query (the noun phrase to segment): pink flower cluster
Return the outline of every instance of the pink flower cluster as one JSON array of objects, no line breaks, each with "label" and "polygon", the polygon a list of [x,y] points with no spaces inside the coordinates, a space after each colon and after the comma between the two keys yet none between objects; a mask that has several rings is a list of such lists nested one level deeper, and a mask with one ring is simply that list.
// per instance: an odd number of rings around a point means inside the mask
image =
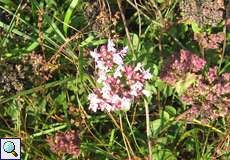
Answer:
[{"label": "pink flower cluster", "polygon": [[224,35],[223,33],[213,34],[208,35],[205,33],[197,33],[199,34],[195,34],[194,39],[204,48],[212,49],[216,49],[219,48],[219,44],[223,41],[224,41]]},{"label": "pink flower cluster", "polygon": [[[221,76],[218,76],[217,71],[217,67],[211,68],[210,67],[206,75],[202,75],[199,71],[203,70],[206,62],[200,58],[196,56],[191,54],[187,51],[181,51],[181,55],[179,59],[174,58],[174,62],[168,66],[168,70],[164,71],[161,77],[163,81],[170,85],[174,86],[178,82],[182,80],[184,75],[189,72],[196,75],[196,82],[190,86],[188,88],[184,93],[180,96],[181,100],[187,104],[192,106],[188,117],[187,115],[186,119],[190,120],[198,116],[202,119],[215,119],[221,116],[224,116],[229,113],[230,109],[230,73],[225,73]],[[190,63],[188,66],[187,62],[190,58]]]},{"label": "pink flower cluster", "polygon": [[161,73],[160,78],[168,84],[174,86],[179,80],[185,76],[185,73],[189,72],[193,73],[197,73],[202,70],[206,63],[203,59],[199,58],[197,55],[193,54],[192,54],[188,51],[184,50],[180,50],[180,55],[178,56],[173,55],[172,60],[171,62],[170,62],[166,65]]},{"label": "pink flower cluster", "polygon": [[152,77],[148,70],[144,70],[142,64],[138,63],[135,68],[130,65],[125,65],[123,61],[124,57],[128,53],[128,48],[126,47],[118,51],[115,47],[114,43],[110,39],[107,45],[102,45],[99,50],[100,51],[94,50],[93,52],[89,52],[94,59],[96,64],[96,68],[98,77],[97,78],[97,82],[102,86],[95,89],[93,93],[89,94],[88,98],[90,102],[89,108],[95,112],[98,110],[105,111],[111,112],[109,111],[125,110],[129,110],[131,103],[135,97],[137,98],[144,94],[147,95],[148,91],[144,90],[144,85],[146,81]]}]

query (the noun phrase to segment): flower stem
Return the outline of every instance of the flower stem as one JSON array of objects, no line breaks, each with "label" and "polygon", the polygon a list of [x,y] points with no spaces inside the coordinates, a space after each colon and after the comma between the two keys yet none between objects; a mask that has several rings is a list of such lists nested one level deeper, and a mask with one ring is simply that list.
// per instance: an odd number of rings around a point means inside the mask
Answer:
[{"label": "flower stem", "polygon": [[130,153],[128,147],[124,134],[123,129],[122,118],[120,113],[119,115],[120,123],[120,127],[123,139],[125,146],[129,159],[131,159]]},{"label": "flower stem", "polygon": [[135,54],[131,39],[127,24],[125,16],[123,11],[122,4],[121,5],[122,0],[117,0],[117,2],[121,15],[122,20],[124,25],[125,30],[129,45],[129,46],[131,49],[133,56],[133,60],[136,60],[136,54]]},{"label": "flower stem", "polygon": [[150,127],[150,122],[149,124],[150,120],[149,115],[149,110],[148,103],[146,99],[144,99],[144,103],[146,115],[146,128],[147,136],[148,146],[149,156],[149,160],[152,160],[152,146],[150,136],[151,136]]},{"label": "flower stem", "polygon": [[[132,156],[134,156],[134,153],[128,138],[127,137],[124,132],[123,125],[122,126],[122,121],[121,114],[119,114],[120,118],[119,116],[120,120],[120,125],[117,123],[115,119],[111,113],[107,112],[108,115],[114,123],[114,124],[121,132],[125,145],[128,155],[130,155],[130,152],[131,151]],[[128,150],[130,149],[130,151]]]},{"label": "flower stem", "polygon": [[134,142],[140,153],[141,151],[142,153],[141,149],[138,144],[135,137],[132,127],[129,121],[127,113],[125,113],[126,117],[126,120],[130,129],[131,133],[133,137]]},{"label": "flower stem", "polygon": [[200,121],[196,119],[193,119],[192,122],[196,124],[198,124],[202,126],[207,127],[218,133],[223,134],[221,135],[225,135],[225,133],[218,129],[208,124],[204,124]]}]

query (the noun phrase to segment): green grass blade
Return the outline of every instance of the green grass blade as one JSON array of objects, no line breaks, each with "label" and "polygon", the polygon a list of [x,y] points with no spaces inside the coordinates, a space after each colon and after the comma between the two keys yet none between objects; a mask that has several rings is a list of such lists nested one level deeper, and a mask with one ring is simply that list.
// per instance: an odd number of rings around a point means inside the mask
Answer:
[{"label": "green grass blade", "polygon": [[44,135],[54,132],[58,131],[67,127],[69,125],[65,124],[62,124],[62,125],[46,130],[45,130],[31,135],[30,138],[32,138]]},{"label": "green grass blade", "polygon": [[[37,37],[37,40],[27,47],[26,51],[29,52],[33,51],[34,50],[39,46],[39,41],[38,43],[39,39]],[[45,31],[45,36],[44,36],[46,40],[50,41],[51,39],[46,35],[52,33],[53,29],[54,28],[50,27]],[[45,45],[45,44],[43,45],[47,47],[49,47]],[[51,48],[50,46],[49,48]]]},{"label": "green grass blade", "polygon": [[15,6],[15,4],[10,0],[0,0],[0,2],[1,2],[9,6]]},{"label": "green grass blade", "polygon": [[[40,45],[39,42],[39,38],[34,38],[30,36],[29,36],[22,32],[16,29],[13,29],[12,32],[19,36],[24,37],[22,38],[28,39],[34,42],[28,46],[25,50],[26,52],[30,52],[34,50]],[[45,47],[50,49],[53,50],[59,47],[59,45],[50,38],[49,37],[48,35],[52,33],[54,30],[52,26],[50,26],[44,33],[44,39],[52,45],[55,47],[53,48],[54,47],[47,45],[49,44],[44,44]],[[20,21],[26,25],[34,29],[35,33],[39,34],[39,30],[33,26],[25,20],[23,18],[19,17]],[[9,26],[0,21],[0,27],[1,27],[6,31],[8,30]],[[1,9],[5,10],[8,14],[13,15],[14,15],[14,13],[5,8],[1,6],[0,7]]]},{"label": "green grass blade", "polygon": [[7,98],[0,99],[0,104],[6,103],[7,102],[13,99],[19,97],[17,96],[22,96],[33,93],[34,92],[38,92],[38,91],[54,87],[65,83],[70,80],[74,80],[72,79],[68,78],[66,79],[57,81],[45,84],[46,85],[43,85],[27,90],[19,92],[16,94]]},{"label": "green grass blade", "polygon": [[65,37],[59,29],[56,23],[52,21],[52,19],[47,15],[49,14],[44,14],[44,16],[47,21],[50,25],[51,26],[52,26],[54,30],[60,37],[64,42],[66,41]]},{"label": "green grass blade", "polygon": [[78,4],[79,2],[79,0],[72,0],[72,1],[65,15],[64,20],[63,29],[65,33],[66,34],[67,34],[68,24],[70,23],[70,19],[72,15],[73,11]]},{"label": "green grass blade", "polygon": [[15,25],[16,16],[18,13],[21,7],[22,1],[22,0],[21,1],[16,10],[11,21],[7,30],[6,37],[5,35],[1,43],[1,46],[5,46],[6,39],[8,38]]},{"label": "green grass blade", "polygon": [[[35,39],[30,36],[29,36],[26,34],[16,29],[14,29],[10,32],[16,33],[15,34],[24,38],[27,39],[35,41],[37,40]],[[9,30],[10,26],[5,24],[6,23],[4,23],[0,21],[0,28],[2,28],[6,31]]]},{"label": "green grass blade", "polygon": [[[28,39],[34,42],[30,45],[29,46],[26,50],[28,52],[29,52],[33,50],[40,45],[39,44],[38,38],[36,39],[22,32],[17,29],[13,29],[11,32],[19,36],[25,38],[23,39]],[[55,42],[45,34],[45,39],[56,48],[60,47],[59,46],[59,45],[55,43],[57,42]],[[11,26],[4,24],[4,23],[0,21],[0,28],[2,28],[4,30],[9,30],[7,29]],[[46,33],[51,33],[53,29],[54,28],[49,28]],[[46,44],[43,45],[48,48],[53,49],[53,48]]]},{"label": "green grass blade", "polygon": [[[44,15],[45,20],[49,23],[52,28],[53,26],[54,31],[60,36],[60,39],[61,37],[63,41],[65,41],[65,37],[64,36],[57,26],[58,25],[54,22],[52,20],[48,14],[46,12]],[[35,0],[31,0],[32,4],[39,10],[41,10],[40,7],[39,3]],[[55,16],[56,11],[54,14]]]}]

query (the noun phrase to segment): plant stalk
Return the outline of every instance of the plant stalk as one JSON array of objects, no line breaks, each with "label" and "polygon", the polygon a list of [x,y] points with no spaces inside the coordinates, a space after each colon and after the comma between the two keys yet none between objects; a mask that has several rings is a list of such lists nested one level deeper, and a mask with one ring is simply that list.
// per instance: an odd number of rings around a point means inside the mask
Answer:
[{"label": "plant stalk", "polygon": [[149,156],[149,160],[152,160],[152,145],[150,136],[151,136],[150,125],[149,121],[150,123],[149,113],[149,109],[147,100],[145,98],[144,103],[146,115],[146,128],[147,136],[148,146]]},{"label": "plant stalk", "polygon": [[130,160],[131,160],[130,152],[129,151],[127,143],[125,138],[124,133],[123,127],[121,114],[119,114],[120,123],[120,127],[123,139],[125,146],[129,159]]}]

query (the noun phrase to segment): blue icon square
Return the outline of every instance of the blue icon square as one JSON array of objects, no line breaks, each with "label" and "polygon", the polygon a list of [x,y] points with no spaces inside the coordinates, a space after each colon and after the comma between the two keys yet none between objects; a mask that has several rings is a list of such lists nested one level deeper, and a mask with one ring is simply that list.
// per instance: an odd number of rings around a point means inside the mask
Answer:
[{"label": "blue icon square", "polygon": [[19,138],[0,138],[0,160],[20,160],[21,158],[21,139]]}]

